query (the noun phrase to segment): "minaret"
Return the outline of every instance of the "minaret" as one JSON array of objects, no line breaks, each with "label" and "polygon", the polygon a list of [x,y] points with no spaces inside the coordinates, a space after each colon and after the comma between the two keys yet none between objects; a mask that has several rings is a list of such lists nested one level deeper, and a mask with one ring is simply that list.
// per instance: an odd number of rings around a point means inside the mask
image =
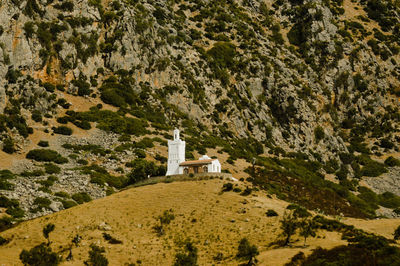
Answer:
[{"label": "minaret", "polygon": [[180,169],[179,164],[185,161],[185,141],[180,140],[180,133],[178,129],[174,129],[174,140],[168,140],[168,160],[167,171],[166,176],[173,175],[183,174],[183,169]]}]

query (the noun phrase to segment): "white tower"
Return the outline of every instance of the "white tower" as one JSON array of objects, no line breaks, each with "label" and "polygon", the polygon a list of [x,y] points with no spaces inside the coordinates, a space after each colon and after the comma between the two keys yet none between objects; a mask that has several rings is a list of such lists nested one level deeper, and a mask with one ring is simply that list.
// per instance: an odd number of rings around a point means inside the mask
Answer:
[{"label": "white tower", "polygon": [[166,176],[174,175],[183,174],[183,168],[179,168],[179,164],[185,161],[185,141],[180,140],[180,133],[178,129],[174,129],[174,140],[168,140],[168,163]]}]

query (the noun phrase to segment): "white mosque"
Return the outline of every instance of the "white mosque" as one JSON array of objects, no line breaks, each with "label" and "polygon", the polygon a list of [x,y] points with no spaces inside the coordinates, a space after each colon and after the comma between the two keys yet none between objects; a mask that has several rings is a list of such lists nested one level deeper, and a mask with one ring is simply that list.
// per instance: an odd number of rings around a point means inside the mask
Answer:
[{"label": "white mosque", "polygon": [[167,176],[175,175],[179,175],[193,173],[195,174],[200,173],[221,173],[221,165],[218,159],[213,159],[207,156],[208,155],[203,155],[199,160],[189,161],[185,161],[185,149],[186,143],[180,139],[180,133],[178,129],[174,129],[174,140],[168,140],[168,157]]}]

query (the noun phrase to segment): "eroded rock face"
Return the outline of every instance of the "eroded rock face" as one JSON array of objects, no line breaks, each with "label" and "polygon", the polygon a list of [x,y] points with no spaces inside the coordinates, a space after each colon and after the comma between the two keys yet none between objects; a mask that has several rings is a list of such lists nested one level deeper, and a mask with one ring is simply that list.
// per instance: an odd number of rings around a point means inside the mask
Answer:
[{"label": "eroded rock face", "polygon": [[[0,6],[0,112],[9,104],[11,99],[20,98],[21,116],[29,120],[33,111],[53,116],[62,109],[56,103],[65,93],[78,94],[79,88],[72,80],[80,80],[90,83],[90,88],[97,98],[102,93],[99,89],[105,80],[122,72],[130,78],[132,90],[152,108],[160,108],[160,115],[165,116],[168,124],[184,125],[186,118],[223,138],[253,138],[264,144],[264,152],[273,154],[276,148],[304,154],[311,160],[319,160],[323,163],[333,159],[339,161],[338,153],[349,153],[350,128],[358,126],[365,130],[390,122],[394,132],[399,122],[394,118],[385,116],[389,111],[398,112],[398,101],[389,93],[399,86],[400,69],[397,65],[400,60],[396,50],[399,41],[381,41],[377,46],[380,53],[387,52],[388,58],[376,53],[368,42],[377,32],[369,28],[372,24],[338,11],[337,1],[282,1],[279,5],[266,0],[266,7],[260,1],[232,1],[213,7],[213,1],[192,1],[171,5],[163,1],[148,0],[114,3],[107,1],[101,6],[92,5],[87,1],[72,1],[73,9],[56,7],[64,1],[34,1],[38,7],[29,7],[26,0],[6,0]],[[69,181],[75,190],[87,184],[87,177],[75,180],[67,170],[60,179],[60,188]],[[1,135],[0,146],[10,135],[17,141],[17,149],[22,152],[27,145],[16,130],[10,130]],[[369,147],[384,137],[396,142],[393,132],[386,132],[374,137],[370,131],[361,137],[367,138]],[[67,92],[46,90],[42,83],[61,85]],[[323,139],[316,139],[315,130],[319,127],[323,128]],[[93,188],[92,195],[100,197],[102,192]],[[116,137],[109,135],[101,139],[106,142]],[[43,125],[42,131],[56,125]],[[350,21],[363,24],[364,30]],[[389,34],[396,36],[393,28]],[[111,160],[107,166],[113,167]]]},{"label": "eroded rock face", "polygon": [[364,177],[363,179],[369,187],[371,187],[376,193],[381,194],[385,192],[390,192],[400,196],[400,188],[398,185],[400,182],[400,167],[392,167],[388,173],[386,173],[379,177]]},{"label": "eroded rock face", "polygon": [[[320,116],[315,113],[333,100],[332,95],[336,98],[346,90],[335,84],[337,77],[344,73],[351,73],[362,67],[379,64],[364,42],[360,42],[363,47],[359,50],[357,63],[349,58],[342,58],[328,67],[322,66],[324,56],[333,57],[338,53],[338,41],[346,54],[350,54],[356,47],[350,42],[343,41],[338,32],[338,16],[333,14],[330,7],[320,1],[306,1],[298,7],[285,1],[281,7],[269,7],[274,10],[271,21],[285,21],[287,30],[301,22],[309,36],[306,41],[308,49],[305,53],[317,65],[309,67],[303,58],[283,45],[278,45],[265,34],[256,31],[254,37],[258,43],[257,48],[239,48],[236,60],[248,60],[254,52],[259,54],[246,64],[250,69],[248,74],[238,75],[231,72],[231,85],[224,87],[218,80],[211,77],[216,70],[210,68],[195,47],[210,49],[215,41],[206,38],[194,39],[190,30],[195,29],[204,35],[207,31],[197,27],[193,18],[196,14],[188,9],[182,10],[185,17],[179,21],[174,18],[180,9],[176,6],[167,8],[161,3],[144,1],[141,6],[121,3],[119,7],[104,6],[103,10],[115,16],[110,20],[106,20],[97,7],[89,5],[88,1],[75,2],[72,10],[59,10],[52,4],[38,4],[43,13],[27,16],[26,1],[19,1],[19,6],[7,0],[0,9],[0,21],[5,31],[0,37],[3,52],[0,56],[8,55],[10,63],[0,66],[0,76],[4,77],[10,67],[24,71],[28,74],[43,80],[69,81],[71,72],[73,78],[96,76],[99,68],[114,71],[122,69],[130,71],[137,84],[147,82],[154,91],[168,85],[175,85],[183,89],[178,93],[167,95],[166,99],[194,119],[206,123],[210,128],[218,125],[209,115],[215,111],[215,105],[225,98],[231,99],[229,115],[220,117],[229,125],[229,129],[239,137],[253,136],[260,141],[264,140],[263,128],[253,122],[259,120],[284,132],[285,138],[281,138],[279,134],[274,134],[277,145],[291,147],[296,151],[307,153],[310,144],[317,145],[316,149],[324,152],[326,158],[334,156],[329,150],[347,151],[335,130],[327,130],[328,140],[316,143],[312,135],[314,128],[321,123],[336,124],[330,116]],[[33,31],[39,31],[39,21],[66,27],[53,37],[61,44],[61,48],[54,58],[60,59],[44,62],[40,54],[45,48],[42,38],[33,32],[29,38],[25,28],[27,22],[34,22]],[[203,92],[205,106],[196,101],[191,91],[192,83],[181,72],[186,70]],[[261,21],[259,3],[255,2],[242,10],[257,21]],[[95,35],[95,52],[83,60],[81,56],[90,45],[85,39]],[[375,69],[369,68],[377,87],[388,87],[385,77],[380,78],[373,74]],[[287,16],[285,11],[301,7],[304,16],[294,15]],[[349,74],[346,86],[351,100],[354,81]],[[367,104],[367,99],[358,99],[355,106],[361,111]],[[226,34],[238,45],[246,40],[230,34]],[[300,97],[304,86],[311,88],[311,95]],[[339,120],[344,119],[346,108],[338,107]],[[105,43],[110,37],[115,38],[109,48],[104,48]],[[43,66],[51,68],[50,72],[38,74]],[[71,24],[67,18],[75,18],[79,23]],[[359,120],[365,119],[366,113],[361,112]],[[4,93],[0,89],[3,105],[5,101]],[[76,88],[70,87],[69,92],[76,92]],[[172,41],[178,37],[183,41]],[[60,13],[67,19],[60,19]],[[137,92],[142,91],[138,85]]]}]

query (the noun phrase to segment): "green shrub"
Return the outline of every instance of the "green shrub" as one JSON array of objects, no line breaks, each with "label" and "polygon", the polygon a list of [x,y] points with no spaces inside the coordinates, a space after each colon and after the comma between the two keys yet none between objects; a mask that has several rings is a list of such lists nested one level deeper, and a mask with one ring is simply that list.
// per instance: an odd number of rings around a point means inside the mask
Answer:
[{"label": "green shrub", "polygon": [[54,8],[64,11],[67,11],[72,12],[74,8],[74,6],[73,2],[67,1],[65,1],[60,4],[56,4],[55,3]]},{"label": "green shrub", "polygon": [[6,196],[0,195],[0,207],[5,208],[7,208],[6,213],[10,215],[14,218],[22,218],[25,214],[23,210],[19,207],[19,203],[18,200],[14,199],[9,200]]},{"label": "green shrub", "polygon": [[38,265],[54,266],[58,265],[62,261],[57,253],[52,251],[51,247],[50,247],[44,243],[34,247],[28,251],[24,249],[20,254],[20,258],[21,262],[25,265],[40,266]]},{"label": "green shrub", "polygon": [[153,140],[147,137],[144,138],[135,144],[135,147],[138,148],[143,149],[150,148],[154,147]]},{"label": "green shrub", "polygon": [[89,260],[84,263],[85,265],[94,266],[106,266],[108,265],[108,261],[106,257],[102,254],[105,253],[105,249],[94,244],[91,244],[89,254]]},{"label": "green shrub", "polygon": [[0,232],[4,231],[12,227],[13,225],[13,219],[10,217],[5,216],[1,218],[0,219]]},{"label": "green shrub", "polygon": [[382,174],[387,172],[387,170],[384,165],[378,162],[370,160],[367,164],[365,164],[361,171],[363,176],[376,177],[381,175]]},{"label": "green shrub", "polygon": [[303,24],[302,26],[301,23],[297,23],[291,28],[287,35],[289,42],[294,45],[299,46],[307,42],[307,33],[305,28]]},{"label": "green shrub", "polygon": [[26,3],[25,7],[23,11],[24,14],[30,17],[33,17],[35,14],[36,13],[40,15],[41,16],[43,15],[43,11],[40,8],[36,0],[28,0]]},{"label": "green shrub", "polygon": [[340,153],[339,156],[343,164],[351,164],[354,159],[354,155],[353,155],[349,153]]},{"label": "green shrub", "polygon": [[44,83],[42,84],[46,91],[53,93],[54,92],[56,88],[55,85],[54,85],[50,83]]},{"label": "green shrub", "polygon": [[58,164],[68,163],[67,162],[69,161],[67,159],[63,157],[57,152],[52,150],[46,149],[36,149],[29,151],[28,154],[27,153],[26,158],[41,162],[54,162]]},{"label": "green shrub", "polygon": [[246,196],[247,196],[251,194],[252,193],[252,189],[248,187],[247,186],[245,190],[243,190],[243,192],[239,195]]},{"label": "green shrub", "polygon": [[231,68],[234,66],[235,62],[236,51],[236,47],[234,44],[227,42],[218,42],[214,44],[214,45],[208,52],[207,50],[207,55],[209,56],[213,59],[213,63],[217,66],[215,67],[224,68]]},{"label": "green shrub", "polygon": [[289,204],[286,209],[288,210],[292,210],[293,212],[293,216],[296,218],[305,218],[311,216],[311,215],[307,210],[307,209],[303,207],[296,204]]},{"label": "green shrub", "polygon": [[291,266],[300,265],[367,265],[373,261],[375,265],[391,265],[400,260],[400,249],[395,246],[391,246],[389,240],[383,237],[365,233],[366,232],[358,232],[353,229],[342,236],[350,242],[347,246],[344,245],[335,247],[332,249],[328,250],[320,248],[314,249],[312,253],[307,258],[303,254],[299,254],[292,258],[291,262],[285,265]]},{"label": "green shrub", "polygon": [[66,149],[70,149],[77,153],[81,151],[87,151],[93,154],[98,155],[104,156],[109,153],[108,151],[103,149],[101,146],[92,144],[80,145],[74,145],[66,143],[61,146]]},{"label": "green shrub", "polygon": [[36,176],[34,177],[42,176],[46,173],[42,170],[36,169],[38,170],[29,171],[25,171],[20,174],[21,176],[26,177],[31,177]]},{"label": "green shrub", "polygon": [[325,134],[323,128],[321,126],[317,126],[314,131],[315,138],[317,142],[318,142],[324,138],[325,136]]},{"label": "green shrub", "polygon": [[237,193],[241,193],[242,191],[242,189],[238,187],[234,187],[236,188],[233,188],[233,192]]},{"label": "green shrub", "polygon": [[79,159],[77,162],[78,164],[83,165],[88,165],[89,162],[87,160],[83,159]]},{"label": "green shrub", "polygon": [[255,245],[251,245],[247,238],[242,238],[239,243],[238,250],[236,256],[238,259],[248,261],[248,265],[253,265],[253,260],[259,253],[258,249]]},{"label": "green shrub", "polygon": [[34,22],[30,21],[29,21],[25,23],[23,27],[24,31],[25,31],[25,35],[28,39],[32,38],[34,33],[35,33],[34,26],[35,25]]},{"label": "green shrub", "polygon": [[137,182],[148,178],[148,176],[164,176],[166,172],[166,168],[162,165],[158,166],[153,162],[149,162],[145,160],[141,159],[135,159],[135,160],[131,162],[126,164],[127,167],[131,167],[132,171],[128,174],[128,184],[133,184]]},{"label": "green shrub", "polygon": [[60,126],[56,128],[53,128],[54,133],[64,135],[72,135],[73,131],[72,129],[66,126]]},{"label": "green shrub", "polygon": [[117,188],[121,188],[125,186],[127,181],[125,177],[123,176],[114,176],[109,174],[106,169],[95,164],[90,165],[92,166],[88,166],[82,167],[82,173],[87,174],[89,174],[91,179],[90,180],[91,183],[95,183],[101,186],[104,186],[106,182],[109,186]]},{"label": "green shrub", "polygon": [[269,217],[273,217],[278,216],[278,213],[275,211],[271,209],[270,209],[266,212],[266,216]]},{"label": "green shrub", "polygon": [[10,241],[10,239],[7,239],[0,236],[0,246],[3,246],[9,243]]},{"label": "green shrub", "polygon": [[5,208],[11,207],[15,207],[19,206],[19,204],[18,200],[13,199],[11,200],[6,197],[7,196],[1,195],[0,196],[0,207]]},{"label": "green shrub", "polygon": [[40,142],[39,140],[38,146],[43,147],[49,147],[49,143],[50,142],[46,141],[41,140]]},{"label": "green shrub", "polygon": [[9,69],[8,70],[5,77],[7,81],[11,84],[16,83],[18,79],[19,78],[23,75],[22,74],[19,70]]},{"label": "green shrub", "polygon": [[400,160],[397,159],[392,156],[390,156],[384,161],[385,165],[386,165],[390,167],[400,166]]},{"label": "green shrub", "polygon": [[198,250],[190,239],[188,239],[184,244],[184,249],[179,252],[175,255],[175,259],[174,266],[191,265],[197,265],[198,253],[197,255]]},{"label": "green shrub", "polygon": [[388,138],[385,138],[381,140],[379,144],[380,147],[387,149],[391,149],[395,146],[393,142]]},{"label": "green shrub", "polygon": [[379,204],[384,207],[394,209],[400,207],[400,197],[390,192],[384,192],[383,194],[379,195]]},{"label": "green shrub", "polygon": [[86,202],[88,202],[92,200],[90,196],[90,195],[85,192],[80,192],[82,193],[76,193],[72,195],[72,199],[76,201],[78,204],[82,204]]},{"label": "green shrub", "polygon": [[51,205],[51,200],[50,200],[47,198],[42,197],[38,197],[34,200],[33,204],[38,206],[40,208],[47,208],[48,210],[50,203]]},{"label": "green shrub", "polygon": [[58,197],[66,198],[70,198],[70,196],[67,192],[61,191],[60,192],[56,192],[54,195]]},{"label": "green shrub", "polygon": [[0,170],[0,190],[12,190],[14,189],[14,185],[8,182],[8,179],[12,179],[14,178],[14,174],[11,171],[7,170]]},{"label": "green shrub", "polygon": [[144,151],[140,149],[136,149],[134,152],[137,157],[138,158],[142,158],[142,159],[146,158],[146,154],[145,151]]},{"label": "green shrub", "polygon": [[6,213],[10,215],[14,218],[22,218],[25,214],[24,210],[23,210],[19,207],[9,207],[8,209],[7,207]]},{"label": "green shrub", "polygon": [[90,84],[84,80],[83,79],[79,79],[77,80],[73,80],[70,82],[78,88],[78,94],[79,96],[83,96],[90,95],[91,92],[92,94],[92,90],[90,88]]},{"label": "green shrub", "polygon": [[233,189],[233,184],[229,182],[230,183],[225,183],[222,188],[222,191],[226,192],[234,190]]},{"label": "green shrub", "polygon": [[2,150],[7,153],[10,154],[14,153],[16,151],[14,142],[12,138],[7,138],[3,140],[3,146]]},{"label": "green shrub", "polygon": [[55,165],[51,163],[48,163],[44,165],[45,169],[45,172],[48,174],[57,174],[61,172],[61,168],[56,165]]},{"label": "green shrub", "polygon": [[61,203],[63,204],[63,208],[66,209],[76,206],[77,206],[77,203],[75,201],[69,200],[62,200]]},{"label": "green shrub", "polygon": [[35,111],[32,111],[32,113],[31,117],[33,121],[37,122],[41,122],[42,120],[42,115],[40,111],[36,110],[33,110]]}]

